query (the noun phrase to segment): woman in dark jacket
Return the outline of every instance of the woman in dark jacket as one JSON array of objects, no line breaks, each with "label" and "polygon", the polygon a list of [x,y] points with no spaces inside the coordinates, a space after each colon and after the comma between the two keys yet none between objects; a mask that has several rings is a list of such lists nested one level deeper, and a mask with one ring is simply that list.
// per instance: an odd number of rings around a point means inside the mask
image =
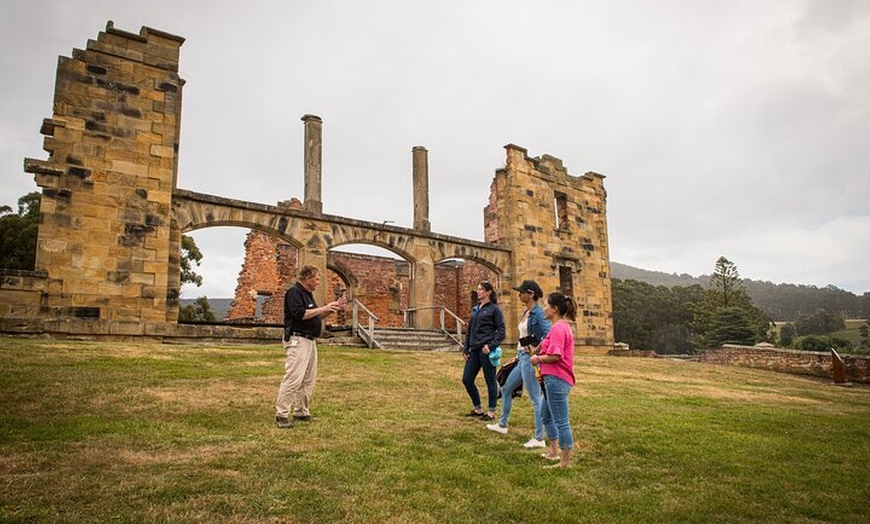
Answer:
[{"label": "woman in dark jacket", "polygon": [[[462,380],[473,405],[473,410],[465,415],[479,417],[486,421],[495,421],[495,411],[497,403],[498,387],[496,380],[496,369],[489,357],[489,353],[499,347],[506,334],[503,313],[497,305],[497,298],[492,284],[486,280],[478,285],[477,292],[478,304],[473,308],[464,344],[463,353],[465,360],[465,366]],[[482,367],[488,395],[488,412],[483,412],[479,391],[474,381]]]}]

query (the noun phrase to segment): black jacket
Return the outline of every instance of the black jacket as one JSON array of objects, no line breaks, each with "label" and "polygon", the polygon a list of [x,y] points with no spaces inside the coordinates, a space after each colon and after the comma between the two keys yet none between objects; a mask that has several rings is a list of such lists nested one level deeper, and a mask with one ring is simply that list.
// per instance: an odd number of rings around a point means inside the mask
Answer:
[{"label": "black jacket", "polygon": [[286,291],[284,299],[284,316],[285,340],[290,332],[299,332],[315,338],[320,336],[322,328],[322,321],[320,316],[318,315],[306,320],[302,320],[306,310],[316,308],[317,305],[312,294],[299,283],[297,282]]},{"label": "black jacket", "polygon": [[506,333],[503,313],[497,305],[491,302],[488,302],[482,306],[477,305],[472,310],[464,345],[464,353],[481,350],[484,345],[488,345],[491,350],[500,345],[504,338]]}]

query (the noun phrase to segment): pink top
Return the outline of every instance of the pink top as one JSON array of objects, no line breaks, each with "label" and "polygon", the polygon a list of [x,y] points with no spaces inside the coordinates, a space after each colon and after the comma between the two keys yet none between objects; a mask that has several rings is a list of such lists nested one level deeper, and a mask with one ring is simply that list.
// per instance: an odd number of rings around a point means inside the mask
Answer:
[{"label": "pink top", "polygon": [[556,355],[560,356],[558,361],[550,363],[540,363],[542,375],[552,375],[561,378],[574,387],[575,379],[573,367],[574,357],[574,338],[572,330],[567,321],[561,320],[554,324],[545,338],[542,342],[540,352],[541,355]]}]

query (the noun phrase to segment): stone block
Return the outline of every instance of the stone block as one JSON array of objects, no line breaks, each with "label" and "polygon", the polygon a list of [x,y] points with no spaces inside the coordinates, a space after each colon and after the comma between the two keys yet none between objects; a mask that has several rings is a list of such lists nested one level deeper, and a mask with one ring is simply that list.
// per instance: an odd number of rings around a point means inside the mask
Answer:
[{"label": "stone block", "polygon": [[[175,155],[174,148],[169,146],[164,146],[155,144],[150,146],[150,151],[152,155],[165,158],[174,159]],[[171,164],[170,166],[166,166],[167,168],[171,168]]]},{"label": "stone block", "polygon": [[[112,170],[118,173],[127,174],[137,176],[146,177],[148,174],[148,166],[131,162],[118,160],[112,160]],[[134,185],[128,183],[127,185]]]},{"label": "stone block", "polygon": [[113,335],[143,335],[144,333],[143,324],[138,321],[115,321],[110,324],[109,333]]}]

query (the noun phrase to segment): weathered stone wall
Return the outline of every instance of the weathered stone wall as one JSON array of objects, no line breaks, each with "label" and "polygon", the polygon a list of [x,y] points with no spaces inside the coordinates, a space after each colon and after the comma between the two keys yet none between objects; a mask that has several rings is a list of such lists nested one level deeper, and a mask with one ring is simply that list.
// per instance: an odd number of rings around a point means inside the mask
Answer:
[{"label": "weathered stone wall", "polygon": [[45,291],[49,286],[46,271],[33,271],[11,270],[6,269],[0,276],[0,285],[3,291],[2,296],[3,300],[0,300],[0,318],[19,318],[36,317],[44,307],[43,300],[46,296]]},{"label": "weathered stone wall", "polygon": [[[546,155],[536,158],[528,157],[526,149],[508,144],[506,166],[498,171],[492,184],[489,204],[484,211],[485,241],[511,248],[513,265],[511,272],[516,282],[528,278],[535,279],[546,293],[558,291],[571,295],[578,302],[578,316],[575,326],[575,341],[578,346],[606,350],[613,348],[612,300],[611,295],[609,253],[606,219],[606,195],[601,174],[587,173],[580,177],[571,176],[558,158]],[[518,311],[510,311],[511,324],[516,325]],[[501,293],[512,293],[509,288]]]},{"label": "weathered stone wall", "polygon": [[165,323],[168,314],[177,314],[177,285],[173,287],[169,274],[177,275],[177,256],[170,261],[178,246],[173,243],[169,218],[176,173],[176,152],[178,147],[182,80],[177,76],[181,38],[145,27],[138,35],[115,30],[110,22],[96,41],[90,40],[85,50],[74,49],[71,58],[61,57],[58,64],[53,117],[43,123],[44,149],[50,154],[47,161],[27,159],[24,166],[42,189],[41,214],[35,267],[50,274],[52,285],[60,286],[59,292],[47,292],[41,315],[88,319],[98,332],[121,334],[142,334],[144,323]]},{"label": "weathered stone wall", "polygon": [[[832,357],[830,353],[789,350],[784,349],[731,345],[726,345],[722,347],[708,350],[701,355],[700,362],[705,363],[740,366],[788,373],[833,378]],[[870,383],[870,357],[851,355],[841,355],[844,362],[847,379],[854,382]]]}]

